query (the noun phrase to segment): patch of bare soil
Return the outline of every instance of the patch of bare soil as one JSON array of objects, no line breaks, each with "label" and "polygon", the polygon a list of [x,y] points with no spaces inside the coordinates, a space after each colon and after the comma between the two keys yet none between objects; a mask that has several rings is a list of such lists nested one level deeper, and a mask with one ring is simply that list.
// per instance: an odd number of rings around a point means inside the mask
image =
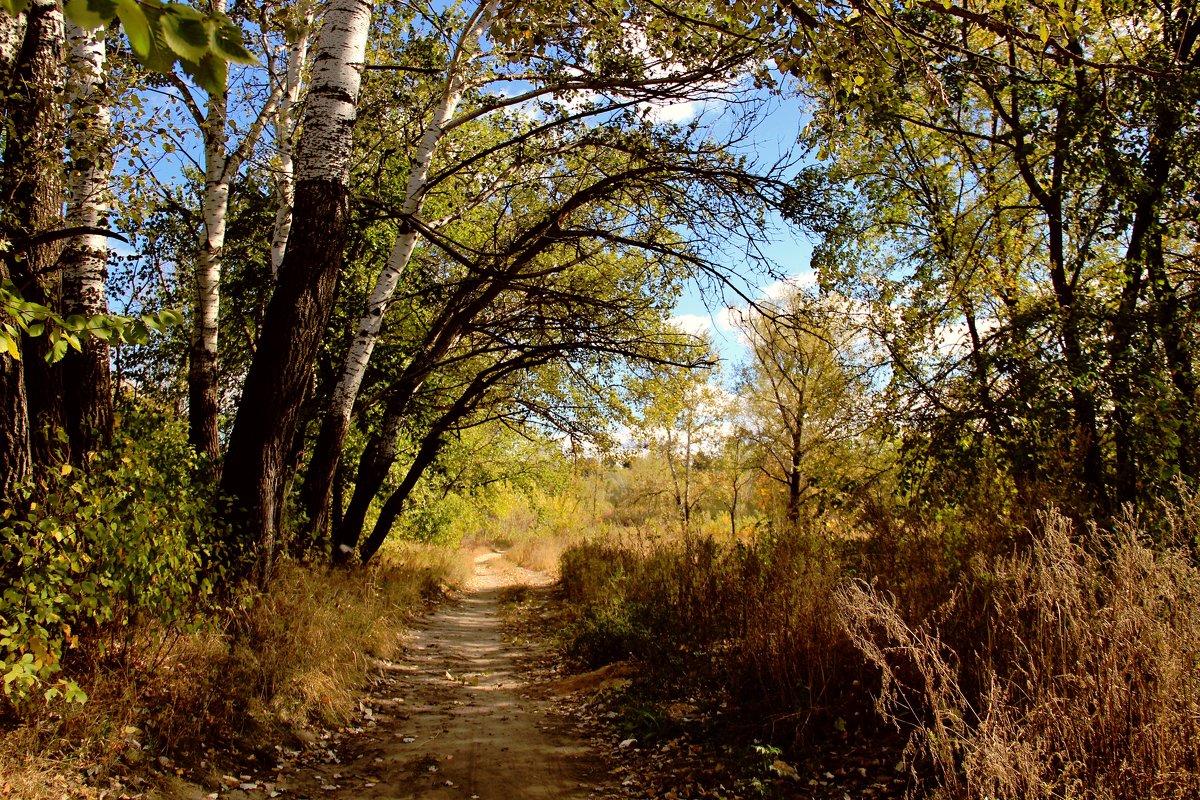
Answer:
[{"label": "patch of bare soil", "polygon": [[547,586],[551,578],[513,565],[496,552],[482,551],[475,558],[475,577],[460,598],[443,603],[411,634],[403,661],[381,663],[354,725],[317,736],[302,750],[279,749],[279,760],[272,770],[221,775],[222,788],[176,793],[199,800],[259,800],[263,798],[350,800],[400,800],[410,798],[457,800],[512,800],[519,797],[558,800],[619,797],[604,766],[584,740],[571,731],[571,722],[558,714],[545,694],[533,688],[525,671],[529,663],[527,648],[505,636],[498,611],[501,594],[514,588]]}]

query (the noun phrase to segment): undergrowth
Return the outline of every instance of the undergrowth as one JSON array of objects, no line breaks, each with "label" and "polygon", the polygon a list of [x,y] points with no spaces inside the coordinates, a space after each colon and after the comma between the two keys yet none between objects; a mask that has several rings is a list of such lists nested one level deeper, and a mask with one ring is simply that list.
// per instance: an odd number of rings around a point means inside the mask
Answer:
[{"label": "undergrowth", "polygon": [[719,707],[744,737],[759,736],[794,764],[832,740],[858,740],[896,730],[910,739],[905,758],[911,796],[958,800],[1190,798],[1200,796],[1200,573],[1193,555],[1200,524],[1194,500],[1146,519],[1077,531],[1063,516],[1049,512],[1024,531],[953,514],[927,520],[865,516],[868,525],[831,535],[828,525],[761,531],[750,540],[664,539],[649,545],[598,539],[569,548],[562,560],[562,589],[572,614],[562,635],[564,652],[584,669],[632,658],[643,677],[625,724],[655,713],[676,698]]},{"label": "undergrowth", "polygon": [[415,545],[386,547],[368,568],[349,571],[284,562],[269,593],[227,585],[213,591],[224,580],[209,497],[181,428],[165,419],[125,419],[115,447],[77,468],[61,467],[29,488],[25,508],[0,520],[0,665],[5,680],[0,701],[0,797],[27,800],[113,796],[141,789],[163,771],[203,781],[214,766],[211,752],[264,750],[304,725],[338,725],[351,717],[372,659],[395,657],[406,621],[428,599],[462,580],[469,570],[464,558],[450,549]]}]

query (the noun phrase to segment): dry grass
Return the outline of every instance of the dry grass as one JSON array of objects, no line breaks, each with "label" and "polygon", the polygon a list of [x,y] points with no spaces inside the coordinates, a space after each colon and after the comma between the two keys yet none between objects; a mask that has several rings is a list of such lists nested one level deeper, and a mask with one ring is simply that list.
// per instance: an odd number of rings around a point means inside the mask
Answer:
[{"label": "dry grass", "polygon": [[338,724],[351,716],[373,658],[396,657],[407,622],[430,598],[463,581],[469,573],[469,558],[441,548],[410,546],[390,548],[368,569],[350,571],[317,569],[294,564],[283,564],[271,593],[253,598],[227,615],[190,632],[146,630],[137,635],[156,646],[140,648],[141,657],[107,665],[102,659],[80,681],[91,698],[83,707],[46,707],[0,737],[0,798],[27,800],[100,797],[100,787],[109,792],[139,787],[154,766],[187,767],[207,746],[255,746],[256,740],[309,724]]},{"label": "dry grass", "polygon": [[[912,743],[916,763],[931,767],[925,783],[935,797],[1028,800],[1070,797],[1109,800],[1144,798],[1192,798],[1200,796],[1200,573],[1187,552],[1149,547],[1133,523],[1120,524],[1112,534],[1076,535],[1067,519],[1047,515],[1029,552],[997,560],[960,591],[939,617],[985,615],[987,635],[964,642],[939,637],[937,618],[915,626],[905,623],[890,600],[863,586],[846,587],[838,594],[845,619],[858,647],[885,677],[880,709],[890,719],[918,722]],[[1181,526],[1194,536],[1195,518]]]},{"label": "dry grass", "polygon": [[543,572],[556,579],[560,576],[560,564],[563,554],[569,548],[569,542],[565,537],[551,536],[517,538],[505,552],[506,557],[511,561],[525,568]]},{"label": "dry grass", "polygon": [[577,615],[567,642],[567,653],[588,667],[632,657],[640,660],[662,683],[698,687],[726,698],[749,715],[803,737],[810,722],[839,714],[863,664],[838,621],[832,593],[841,573],[838,558],[829,545],[807,531],[793,530],[781,535],[767,534],[748,542],[724,542],[709,538],[661,541],[648,545],[592,542],[569,549],[563,557],[562,586]]}]

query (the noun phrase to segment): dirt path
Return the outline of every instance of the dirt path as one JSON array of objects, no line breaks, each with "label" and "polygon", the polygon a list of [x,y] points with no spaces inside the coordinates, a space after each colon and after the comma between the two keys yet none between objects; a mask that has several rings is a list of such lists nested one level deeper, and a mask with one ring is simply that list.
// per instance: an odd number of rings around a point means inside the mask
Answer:
[{"label": "dirt path", "polygon": [[412,634],[404,661],[383,663],[376,685],[363,707],[364,717],[335,742],[318,743],[316,751],[325,764],[283,770],[274,785],[260,785],[246,792],[246,798],[267,797],[342,800],[396,800],[415,798],[466,800],[513,800],[517,798],[585,799],[618,796],[602,787],[609,780],[595,754],[530,686],[520,665],[528,653],[503,639],[499,608],[501,592],[511,586],[549,584],[546,575],[519,568],[496,553],[482,553],[475,558],[475,578],[461,599],[444,604]]}]

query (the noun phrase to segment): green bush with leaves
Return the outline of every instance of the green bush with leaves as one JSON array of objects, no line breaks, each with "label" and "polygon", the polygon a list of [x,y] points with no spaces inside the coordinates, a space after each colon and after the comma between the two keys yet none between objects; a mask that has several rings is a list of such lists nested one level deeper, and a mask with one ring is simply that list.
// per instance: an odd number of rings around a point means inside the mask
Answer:
[{"label": "green bush with leaves", "polygon": [[13,706],[61,697],[80,703],[87,699],[66,668],[73,658],[78,669],[86,668],[88,659],[135,658],[128,633],[146,624],[169,630],[193,624],[199,619],[200,602],[210,596],[217,560],[207,489],[193,480],[199,465],[180,424],[134,415],[125,420],[111,450],[91,456],[81,469],[64,463],[26,489],[23,510],[5,509],[0,520],[0,667],[5,700]]}]

